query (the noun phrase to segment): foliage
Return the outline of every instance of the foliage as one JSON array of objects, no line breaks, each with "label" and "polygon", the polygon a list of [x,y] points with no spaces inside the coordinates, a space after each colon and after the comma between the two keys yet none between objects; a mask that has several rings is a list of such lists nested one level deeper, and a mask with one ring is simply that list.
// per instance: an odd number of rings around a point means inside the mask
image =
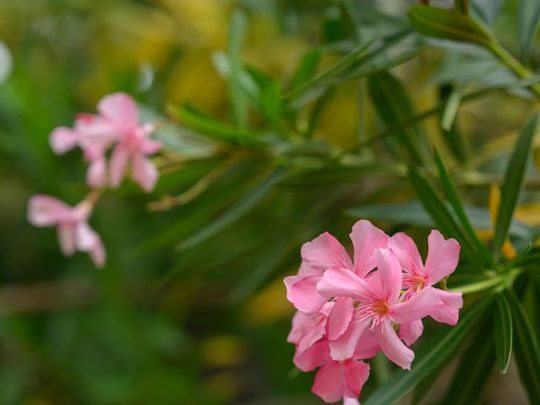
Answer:
[{"label": "foliage", "polygon": [[[415,401],[425,398],[470,403],[487,397],[487,380],[503,378],[498,373],[518,373],[524,390],[520,391],[532,404],[540,401],[540,320],[539,237],[537,108],[540,91],[537,48],[538,8],[535,1],[458,1],[424,5],[398,1],[214,1],[210,0],[100,1],[5,1],[0,4],[0,37],[14,57],[10,73],[0,87],[0,186],[0,247],[3,361],[0,365],[0,403],[141,403],[152,397],[156,403],[225,403],[265,399],[277,403],[318,403],[309,393],[309,378],[291,371],[292,349],[285,341],[292,311],[279,280],[297,270],[300,245],[328,229],[342,240],[353,221],[365,217],[389,232],[405,229],[422,241],[433,226],[461,243],[461,264],[446,287],[466,295],[462,320],[453,328],[428,323],[410,374],[392,370],[384,361],[376,364],[362,397],[368,404],[389,404],[414,391]],[[60,256],[52,232],[33,229],[25,222],[26,201],[35,191],[57,195],[74,204],[84,195],[84,169],[76,152],[59,161],[48,146],[48,134],[53,127],[68,123],[76,111],[91,111],[101,95],[120,90],[133,94],[147,118],[160,123],[156,136],[166,147],[156,160],[162,176],[153,195],[146,196],[129,184],[108,193],[95,208],[95,224],[110,252],[107,266],[97,273],[83,254],[67,261]],[[0,53],[0,67],[8,64]]]}]

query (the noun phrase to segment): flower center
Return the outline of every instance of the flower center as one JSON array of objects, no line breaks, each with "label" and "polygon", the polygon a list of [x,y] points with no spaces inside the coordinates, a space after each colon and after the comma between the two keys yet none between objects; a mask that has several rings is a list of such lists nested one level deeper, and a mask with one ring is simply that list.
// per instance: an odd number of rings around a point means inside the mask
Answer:
[{"label": "flower center", "polygon": [[388,315],[389,311],[390,313],[390,308],[387,301],[385,300],[380,300],[375,302],[374,302],[372,306],[372,311],[373,311],[375,315],[382,316]]},{"label": "flower center", "polygon": [[415,275],[407,277],[404,281],[404,286],[408,289],[416,292],[421,290],[427,285],[426,280],[424,276],[420,275]]}]

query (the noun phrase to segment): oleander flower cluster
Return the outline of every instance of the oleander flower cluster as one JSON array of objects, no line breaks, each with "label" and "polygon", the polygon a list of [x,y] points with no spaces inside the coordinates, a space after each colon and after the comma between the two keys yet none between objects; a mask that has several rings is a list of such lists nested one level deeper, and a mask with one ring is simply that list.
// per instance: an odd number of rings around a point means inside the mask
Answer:
[{"label": "oleander flower cluster", "polygon": [[76,251],[88,252],[96,267],[103,267],[106,257],[104,248],[100,237],[87,223],[100,194],[97,190],[109,187],[115,188],[119,186],[129,171],[133,180],[147,193],[153,190],[159,176],[158,170],[148,157],[160,151],[161,143],[149,137],[155,129],[153,123],[141,123],[137,106],[131,97],[124,93],[115,93],[106,96],[100,100],[97,106],[97,114],[82,113],[77,116],[72,128],[62,127],[54,129],[50,135],[50,145],[55,153],[62,154],[76,148],[80,148],[87,163],[86,181],[89,187],[93,189],[83,201],[72,207],[51,196],[37,195],[30,198],[28,209],[28,219],[31,224],[40,227],[57,226],[61,251],[69,257]]},{"label": "oleander flower cluster", "polygon": [[436,321],[452,325],[457,323],[460,309],[463,305],[461,293],[452,293],[435,286],[454,271],[458,263],[460,247],[456,240],[444,238],[438,231],[432,230],[428,238],[428,254],[424,264],[415,242],[403,232],[390,237],[366,220],[361,220],[353,226],[350,236],[354,250],[352,259],[338,240],[329,233],[324,233],[301,247],[302,262],[298,274],[284,279],[287,290],[287,298],[297,309],[287,341],[296,345],[294,364],[301,370],[307,372],[318,369],[311,390],[326,402],[344,401],[348,405],[357,404],[362,387],[369,377],[370,367],[367,361],[381,351],[391,361],[403,369],[410,370],[414,355],[410,347],[423,333],[423,318],[430,317]]}]

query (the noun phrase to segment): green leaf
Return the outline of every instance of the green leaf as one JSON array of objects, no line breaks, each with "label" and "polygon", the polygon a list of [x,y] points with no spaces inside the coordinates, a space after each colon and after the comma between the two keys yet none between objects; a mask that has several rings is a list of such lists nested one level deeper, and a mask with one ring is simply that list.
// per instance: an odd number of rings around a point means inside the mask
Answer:
[{"label": "green leaf", "polygon": [[531,405],[540,403],[540,378],[537,377],[540,375],[540,349],[537,336],[526,312],[514,291],[508,291],[505,293],[512,308],[513,322],[515,334],[514,344],[513,347],[521,381],[528,394]]},{"label": "green leaf", "polygon": [[521,58],[525,63],[529,63],[534,48],[533,43],[539,25],[540,17],[540,2],[536,0],[518,0],[518,20],[517,24],[519,37],[521,48]]},{"label": "green leaf", "polygon": [[461,100],[461,93],[458,89],[454,89],[451,93],[446,101],[441,120],[441,126],[445,131],[449,131],[452,127],[456,118],[459,107]]},{"label": "green leaf", "polygon": [[466,237],[475,249],[477,253],[481,255],[484,262],[487,266],[493,264],[493,260],[488,249],[480,240],[467,215],[458,192],[445,166],[439,151],[435,148],[435,161],[438,168],[440,180],[446,196],[452,207],[464,230]]},{"label": "green leaf", "polygon": [[281,83],[277,80],[271,80],[267,85],[263,87],[261,95],[261,105],[262,111],[266,119],[277,129],[280,125],[282,116],[283,108],[282,104]]},{"label": "green leaf", "polygon": [[302,170],[290,175],[284,184],[285,186],[304,187],[308,187],[351,183],[357,183],[359,176],[367,175],[376,176],[387,176],[400,175],[404,174],[404,167],[391,165],[386,163],[374,162],[370,161],[363,165],[351,166],[337,166],[329,165],[309,170]]},{"label": "green leaf", "polygon": [[417,193],[418,197],[426,210],[431,216],[444,235],[455,237],[460,243],[464,253],[472,263],[476,263],[481,268],[483,267],[482,262],[471,246],[464,234],[456,222],[452,214],[436,192],[423,176],[420,175],[415,169],[411,167],[409,173],[410,181]]},{"label": "green leaf", "polygon": [[[297,87],[292,91],[287,94],[288,99],[298,95],[300,92],[310,88],[334,83],[341,80],[340,78],[354,75],[356,71],[366,68],[367,63],[383,52],[387,51],[390,46],[403,40],[411,33],[411,29],[402,29],[380,38],[374,38],[365,42],[341,58],[308,81]],[[372,44],[382,42],[372,49]],[[361,75],[367,74],[367,71]]]},{"label": "green leaf", "polygon": [[274,185],[280,181],[286,176],[286,172],[282,169],[278,169],[269,176],[247,195],[243,197],[240,201],[211,222],[205,227],[177,245],[177,250],[182,251],[193,247],[208,239],[232,224],[238,220],[249,211],[270,192]]},{"label": "green leaf", "polygon": [[485,385],[492,371],[495,360],[494,356],[493,341],[491,334],[491,328],[484,322],[478,325],[478,330],[469,346],[463,354],[458,368],[442,404],[447,405],[466,405],[479,403],[482,398]]},{"label": "green leaf", "polygon": [[430,342],[417,351],[417,355],[412,367],[411,371],[401,370],[395,372],[389,380],[378,388],[364,403],[364,405],[386,405],[391,404],[402,398],[418,384],[430,375],[432,371],[448,362],[464,340],[478,323],[478,321],[488,307],[490,300],[486,300],[476,303],[462,318],[456,326],[449,329],[444,326],[444,333],[433,336]]},{"label": "green leaf", "polygon": [[461,13],[467,15],[469,10],[469,0],[455,0],[455,9]]},{"label": "green leaf", "polygon": [[217,140],[236,144],[240,144],[244,146],[261,146],[267,144],[260,138],[260,134],[244,129],[239,128],[217,120],[216,119],[196,110],[190,106],[183,106],[179,108],[174,107],[170,108],[173,115],[177,117],[182,124],[202,134]]},{"label": "green leaf", "polygon": [[[448,129],[442,128],[444,137],[453,154],[459,162],[466,163],[469,158],[469,150],[467,140],[460,131],[457,120],[453,117],[449,126]],[[454,85],[448,84],[443,84],[440,88],[440,98],[445,107],[441,115],[441,122],[451,119],[448,116],[456,106],[455,98],[459,97],[459,105],[462,101],[462,96],[460,91]],[[454,104],[454,107],[450,107],[450,104]],[[461,66],[456,64],[455,66]]]},{"label": "green leaf", "polygon": [[244,11],[238,9],[233,12],[229,26],[229,34],[228,55],[230,67],[229,85],[233,114],[235,122],[239,127],[243,128],[247,127],[248,121],[248,105],[245,93],[242,88],[242,75],[243,73],[241,51],[242,45],[247,29],[247,17]]},{"label": "green leaf", "polygon": [[513,336],[512,315],[511,306],[504,294],[498,294],[495,299],[497,306],[495,310],[494,325],[495,348],[497,369],[501,374],[505,374],[508,368],[512,352]]},{"label": "green leaf", "polygon": [[369,54],[369,47],[375,41],[370,41],[361,45],[356,49],[352,51],[348,54],[341,58],[336,62],[328,67],[318,74],[306,81],[298,85],[293,87],[287,95],[288,98],[292,98],[308,88],[318,86],[342,73],[364,60]]},{"label": "green leaf", "polygon": [[[388,72],[384,71],[373,75],[368,78],[368,90],[376,111],[380,120],[390,127],[416,115],[406,90],[402,83]],[[427,153],[425,147],[421,142],[424,138],[418,125],[412,125],[399,129],[400,136],[395,138],[408,153],[412,161],[420,164],[427,161]]]},{"label": "green leaf", "polygon": [[416,57],[425,51],[429,47],[423,45],[413,47],[410,49],[400,51],[397,55],[375,61],[371,64],[367,64],[351,70],[348,72],[327,80],[323,83],[328,84],[339,84],[347,81],[358,80],[364,77],[388,70],[404,63]]},{"label": "green leaf", "polygon": [[343,24],[350,33],[350,36],[354,38],[358,44],[362,42],[362,34],[361,29],[363,25],[362,16],[362,10],[358,6],[354,0],[340,0],[339,2],[342,20]]},{"label": "green leaf", "polygon": [[498,211],[493,244],[493,249],[496,259],[500,256],[502,246],[508,235],[508,229],[512,220],[513,214],[522,190],[525,177],[525,173],[531,156],[532,144],[538,125],[539,114],[537,113],[530,119],[525,127],[522,131],[507,167],[503,185],[501,191],[501,200]]},{"label": "green leaf", "polygon": [[503,4],[504,0],[473,0],[471,6],[472,11],[473,15],[477,17],[488,25],[492,26]]},{"label": "green leaf", "polygon": [[[410,203],[380,204],[370,205],[368,204],[352,208],[346,211],[346,214],[355,218],[364,218],[382,221],[388,221],[394,224],[405,224],[424,227],[432,227],[436,225],[433,219],[419,203],[415,202],[408,202]],[[475,207],[465,207],[466,214],[474,228],[479,229],[487,230],[491,229],[490,215],[487,209]],[[514,219],[510,228],[510,232],[513,236],[529,240],[534,238],[535,233],[533,229],[522,223]],[[536,254],[540,257],[540,251]]]},{"label": "green leaf", "polygon": [[302,58],[293,76],[290,88],[291,92],[301,87],[315,75],[318,66],[321,58],[321,51],[317,48],[315,48],[306,53]]},{"label": "green leaf", "polygon": [[408,11],[408,16],[411,24],[416,30],[425,35],[437,38],[477,44],[488,46],[492,41],[491,34],[476,21],[458,11],[454,10],[436,7],[428,7],[420,5],[412,5]]},{"label": "green leaf", "polygon": [[528,247],[509,263],[509,266],[517,267],[520,266],[525,266],[533,264],[540,265],[540,247],[532,247],[532,244],[529,244]]}]

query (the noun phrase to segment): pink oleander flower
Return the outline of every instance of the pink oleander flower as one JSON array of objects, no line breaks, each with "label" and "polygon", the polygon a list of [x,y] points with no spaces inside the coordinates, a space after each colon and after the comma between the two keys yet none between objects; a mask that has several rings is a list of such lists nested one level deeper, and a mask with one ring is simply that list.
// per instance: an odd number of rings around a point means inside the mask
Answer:
[{"label": "pink oleander flower", "polygon": [[109,122],[115,134],[119,135],[118,142],[113,151],[110,162],[110,183],[112,187],[118,187],[125,175],[127,167],[131,161],[133,179],[147,192],[152,191],[159,176],[158,170],[147,157],[158,152],[162,143],[149,138],[155,127],[151,124],[140,124],[137,106],[131,97],[121,92],[104,97],[98,104],[98,110],[102,117]]},{"label": "pink oleander flower", "polygon": [[[414,241],[407,235],[403,233],[398,233],[392,236],[389,245],[399,261],[404,271],[403,286],[407,289],[405,297],[409,299],[420,292],[434,296],[443,301],[443,306],[428,314],[436,321],[453,325],[457,323],[459,316],[459,310],[463,305],[462,294],[449,292],[433,287],[439,281],[454,272],[458,264],[460,247],[455,239],[446,239],[437,231],[433,229],[428,238],[428,254],[424,267],[420,254]],[[400,336],[410,345],[421,335],[423,328],[422,322],[418,320],[400,329]]]},{"label": "pink oleander flower", "polygon": [[377,270],[367,277],[363,279],[353,272],[341,269],[328,269],[317,286],[319,292],[328,298],[337,297],[351,297],[357,302],[358,310],[354,311],[348,332],[353,338],[345,339],[337,350],[338,354],[349,353],[357,346],[356,336],[360,336],[367,330],[371,331],[377,339],[384,354],[392,361],[404,369],[409,369],[415,354],[400,340],[393,326],[418,321],[441,308],[443,303],[436,295],[430,294],[428,290],[419,292],[407,300],[402,300],[401,293],[403,285],[403,275],[399,261],[390,249],[377,249],[376,260]]},{"label": "pink oleander flower", "polygon": [[35,195],[29,199],[28,214],[28,219],[31,224],[38,227],[42,227],[57,226],[60,247],[64,255],[69,256],[73,255],[77,250],[88,253],[96,266],[100,268],[104,266],[106,257],[105,251],[101,240],[99,236],[88,224],[88,219],[92,211],[97,195],[91,193],[89,197],[74,207],[71,207],[55,198],[47,195]]},{"label": "pink oleander flower", "polygon": [[[147,157],[156,153],[161,148],[161,143],[148,137],[154,129],[152,124],[140,122],[137,106],[131,97],[124,93],[114,93],[103,98],[98,104],[98,114],[81,114],[76,118],[74,129],[63,127],[57,128],[51,133],[50,142],[54,151],[60,155],[78,146],[83,150],[85,158],[89,163],[87,174],[87,183],[92,187],[97,188],[106,186],[108,181],[112,187],[118,187],[124,178],[128,166],[131,161],[133,179],[147,192],[152,191],[159,175],[157,169]],[[106,155],[107,149],[116,144],[107,171]]]},{"label": "pink oleander flower", "polygon": [[423,332],[422,318],[430,316],[437,321],[455,325],[462,303],[461,294],[444,291],[432,286],[455,270],[459,256],[459,244],[453,239],[446,240],[436,231],[432,231],[428,239],[429,251],[425,266],[412,239],[400,232],[391,238],[367,221],[363,220],[355,224],[351,233],[354,249],[354,260],[351,260],[343,246],[327,232],[302,246],[302,262],[298,275],[284,278],[288,299],[297,309],[287,341],[296,345],[293,362],[302,372],[318,369],[312,391],[328,403],[343,400],[345,405],[357,405],[361,388],[369,376],[369,366],[364,362],[381,350],[392,361],[404,369],[410,369],[415,354],[409,347]]},{"label": "pink oleander flower", "polygon": [[[284,281],[287,288],[287,298],[299,311],[310,313],[317,313],[327,300],[317,290],[317,284],[321,279],[324,272],[329,269],[347,269],[363,277],[369,273],[374,267],[374,254],[377,248],[386,247],[389,237],[379,229],[375,227],[367,220],[361,220],[354,225],[350,236],[354,249],[354,261],[351,260],[345,249],[337,239],[328,232],[324,233],[310,242],[305,243],[301,249],[302,262],[298,275],[286,277]],[[340,313],[347,306],[340,303],[336,308],[336,313],[329,316],[333,319],[330,333],[333,338],[337,338],[345,329],[343,317],[348,318],[346,314]]]},{"label": "pink oleander flower", "polygon": [[77,146],[83,150],[85,159],[89,164],[86,176],[87,183],[94,188],[100,188],[106,186],[107,182],[106,173],[106,163],[105,156],[106,150],[115,142],[116,136],[110,131],[110,125],[98,116],[89,114],[79,114],[76,119],[74,128],[60,127],[53,130],[50,136],[50,143],[54,152],[58,154],[63,154]]},{"label": "pink oleander flower", "polygon": [[318,341],[303,352],[295,355],[294,361],[296,366],[303,371],[311,371],[320,367],[315,376],[314,383],[312,387],[312,391],[326,402],[335,402],[343,399],[344,403],[348,405],[359,404],[357,399],[361,392],[362,387],[368,378],[370,367],[363,360],[373,357],[379,350],[377,343],[366,334],[365,340],[358,348],[350,359],[343,361],[335,361],[330,356],[328,341],[325,338]]}]

